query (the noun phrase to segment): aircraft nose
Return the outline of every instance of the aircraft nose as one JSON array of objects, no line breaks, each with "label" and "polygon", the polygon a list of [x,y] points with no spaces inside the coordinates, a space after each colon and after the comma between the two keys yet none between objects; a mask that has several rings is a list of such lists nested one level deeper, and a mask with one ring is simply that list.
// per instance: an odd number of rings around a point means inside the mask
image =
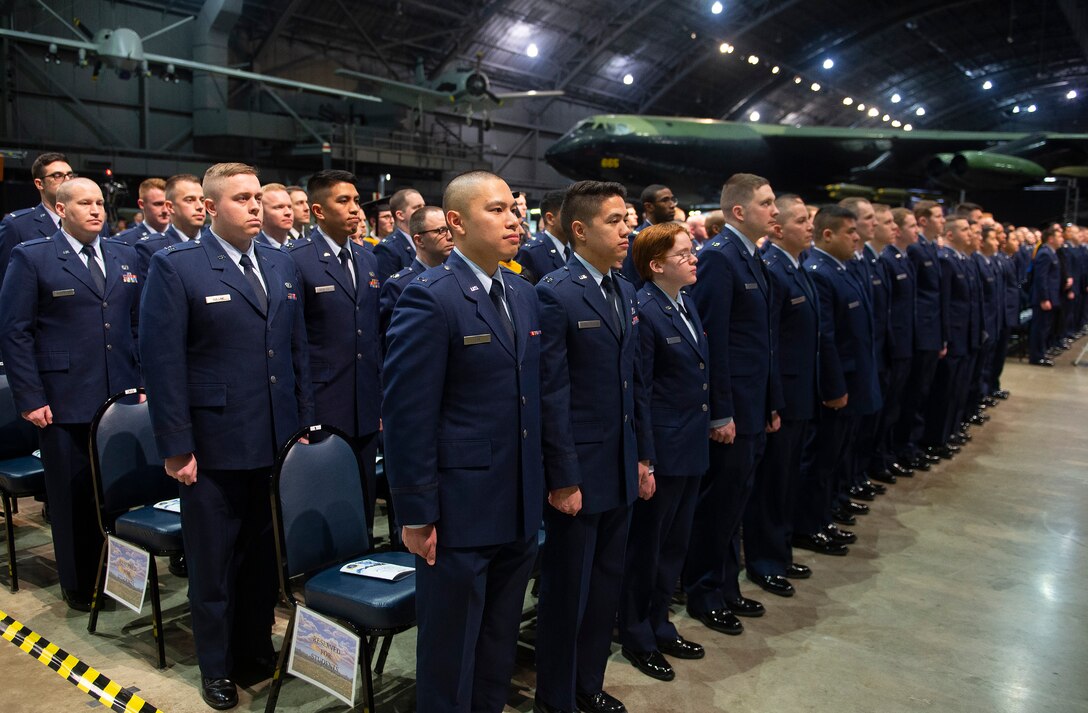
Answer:
[{"label": "aircraft nose", "polygon": [[555,141],[545,152],[545,159],[547,163],[561,173],[569,176],[583,174],[587,158],[585,147],[581,146],[579,142],[567,134]]}]

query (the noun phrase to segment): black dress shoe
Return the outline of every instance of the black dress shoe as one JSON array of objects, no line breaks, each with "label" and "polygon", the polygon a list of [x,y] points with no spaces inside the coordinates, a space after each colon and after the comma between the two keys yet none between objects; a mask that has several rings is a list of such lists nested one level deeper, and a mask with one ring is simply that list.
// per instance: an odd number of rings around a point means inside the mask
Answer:
[{"label": "black dress shoe", "polygon": [[787,568],[786,577],[790,579],[806,579],[812,577],[812,570],[807,566],[796,563],[791,563]]},{"label": "black dress shoe", "polygon": [[721,610],[715,610],[702,614],[692,615],[709,628],[720,633],[731,635],[740,635],[743,631],[743,627],[741,623],[733,613],[726,609]]},{"label": "black dress shoe", "polygon": [[963,434],[952,434],[949,438],[949,443],[955,445],[961,446],[967,443],[967,438],[964,437]]},{"label": "black dress shoe", "polygon": [[705,650],[701,645],[685,639],[678,635],[674,640],[657,640],[658,650],[662,653],[675,658],[689,660],[702,659],[705,655]]},{"label": "black dress shoe", "polygon": [[885,486],[867,479],[862,483],[861,487],[871,491],[877,495],[881,495],[886,494],[887,490]]},{"label": "black dress shoe", "polygon": [[592,695],[580,694],[576,694],[576,703],[578,710],[582,713],[626,713],[627,710],[622,702],[606,693],[602,691]]},{"label": "black dress shoe", "polygon": [[892,474],[898,477],[913,477],[913,470],[909,467],[903,466],[897,462],[893,462],[888,467],[888,471]]},{"label": "black dress shoe", "polygon": [[1006,400],[1010,397],[1010,392],[1007,390],[1001,389],[994,392],[992,395],[995,399]]},{"label": "black dress shoe", "polygon": [[823,532],[809,535],[803,535],[795,534],[792,539],[792,547],[799,549],[803,549],[826,555],[841,556],[848,554],[849,550],[846,546],[832,542]]},{"label": "black dress shoe", "polygon": [[92,602],[92,597],[77,591],[61,588],[62,598],[69,608],[75,611],[87,613],[91,612]]},{"label": "black dress shoe", "polygon": [[1032,365],[1048,367],[1054,367],[1054,362],[1049,359],[1039,359],[1037,360],[1031,360],[1029,363]]},{"label": "black dress shoe", "polygon": [[176,577],[187,578],[188,574],[187,569],[187,565],[184,554],[178,554],[176,555],[171,555],[168,567],[169,572]]},{"label": "black dress shoe", "polygon": [[791,583],[784,576],[774,575],[755,575],[748,573],[747,578],[767,592],[784,597],[793,597],[795,590]]},{"label": "black dress shoe", "polygon": [[871,480],[876,481],[881,483],[894,484],[897,482],[897,477],[895,473],[889,469],[878,471],[880,472],[875,472],[870,475]]},{"label": "black dress shoe", "polygon": [[856,503],[849,500],[845,507],[846,511],[847,512],[852,515],[866,515],[870,513],[870,507],[861,503]]},{"label": "black dress shoe", "polygon": [[853,515],[843,508],[835,508],[831,511],[832,519],[837,523],[852,526],[858,523]]},{"label": "black dress shoe", "polygon": [[954,454],[959,453],[962,449],[962,447],[955,444],[947,443],[943,445],[947,450]]},{"label": "black dress shoe", "polygon": [[982,402],[984,406],[992,408],[997,406],[999,402],[994,396],[990,396],[982,398]]},{"label": "black dress shoe", "polygon": [[752,617],[761,617],[765,612],[764,606],[760,602],[740,596],[739,598],[725,601],[726,605],[731,612],[737,616]]},{"label": "black dress shoe", "polygon": [[534,713],[572,713],[564,709],[555,707],[543,702],[538,699],[534,699],[534,704],[533,709]]},{"label": "black dress shoe", "polygon": [[871,501],[875,500],[875,493],[869,489],[856,485],[851,487],[848,491],[850,497],[862,500]]},{"label": "black dress shoe", "polygon": [[828,525],[824,531],[825,534],[832,543],[843,545],[855,543],[857,539],[856,534],[850,531],[840,529],[834,525]]},{"label": "black dress shoe", "polygon": [[929,459],[923,457],[919,457],[909,462],[909,465],[912,470],[926,472],[930,471],[932,466]]},{"label": "black dress shoe", "polygon": [[672,681],[675,677],[675,673],[669,663],[659,651],[639,652],[623,647],[620,652],[627,659],[640,671],[650,677],[662,681]]},{"label": "black dress shoe", "polygon": [[954,452],[945,445],[939,446],[927,446],[927,454],[934,455],[944,459],[952,459],[954,456]]},{"label": "black dress shoe", "polygon": [[975,414],[968,419],[971,424],[980,426],[984,425],[987,420],[989,420],[989,417],[982,414]]},{"label": "black dress shoe", "polygon": [[201,694],[205,703],[212,708],[218,710],[225,710],[233,708],[238,705],[237,689],[235,684],[228,678],[202,678]]}]

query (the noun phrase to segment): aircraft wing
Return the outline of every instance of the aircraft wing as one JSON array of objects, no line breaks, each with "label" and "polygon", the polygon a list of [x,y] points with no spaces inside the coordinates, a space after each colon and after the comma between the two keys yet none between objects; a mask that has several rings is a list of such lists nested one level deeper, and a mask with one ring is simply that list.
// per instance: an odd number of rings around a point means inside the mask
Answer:
[{"label": "aircraft wing", "polygon": [[566,92],[559,90],[545,90],[541,91],[535,90],[528,90],[530,91],[517,92],[499,93],[495,95],[500,102],[534,98],[549,97],[558,97],[563,96]]},{"label": "aircraft wing", "polygon": [[454,98],[451,94],[434,90],[423,86],[384,78],[341,68],[334,71],[336,75],[358,79],[377,85],[377,92],[384,99],[390,102],[414,108],[422,103],[428,108],[448,106],[454,103]]},{"label": "aircraft wing", "polygon": [[0,37],[4,37],[47,45],[57,45],[55,46],[71,49],[84,49],[92,52],[97,50],[96,44],[90,42],[63,38],[0,28]]}]

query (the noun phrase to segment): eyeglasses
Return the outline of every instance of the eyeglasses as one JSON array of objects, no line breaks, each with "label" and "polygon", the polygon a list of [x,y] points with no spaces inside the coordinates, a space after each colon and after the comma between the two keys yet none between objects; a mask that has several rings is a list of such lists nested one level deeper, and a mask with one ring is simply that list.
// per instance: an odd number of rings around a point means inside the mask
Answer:
[{"label": "eyeglasses", "polygon": [[696,254],[691,251],[683,251],[685,252],[677,253],[667,254],[663,257],[668,258],[675,257],[679,258],[679,262],[692,262],[696,260]]},{"label": "eyeglasses", "polygon": [[418,234],[423,235],[430,233],[436,233],[439,237],[443,237],[449,234],[450,230],[448,226],[443,226],[438,228],[429,230],[420,231]]},{"label": "eyeglasses", "polygon": [[56,172],[44,175],[43,179],[47,178],[57,182],[67,181],[78,177],[78,174],[74,172],[69,172],[65,173],[61,172]]}]

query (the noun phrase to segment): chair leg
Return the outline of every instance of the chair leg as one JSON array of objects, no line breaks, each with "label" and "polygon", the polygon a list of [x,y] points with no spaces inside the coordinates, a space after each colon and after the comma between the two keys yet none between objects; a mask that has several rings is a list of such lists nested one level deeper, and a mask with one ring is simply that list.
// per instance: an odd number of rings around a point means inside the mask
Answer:
[{"label": "chair leg", "polygon": [[360,638],[363,648],[363,661],[360,662],[363,668],[364,678],[363,682],[366,705],[366,710],[370,713],[374,713],[375,709],[375,704],[373,688],[373,680],[371,668],[371,651],[372,647],[365,636]]},{"label": "chair leg", "polygon": [[95,633],[102,600],[104,596],[104,585],[107,555],[108,549],[108,537],[103,542],[100,557],[100,561],[94,591],[92,598],[91,610],[88,625],[88,632]]},{"label": "chair leg", "polygon": [[273,674],[265,709],[265,713],[274,713],[280,691],[286,671],[287,656],[291,645],[296,617],[297,607],[292,607],[283,643],[277,658],[276,667]]},{"label": "chair leg", "polygon": [[12,499],[12,504],[11,513],[16,515],[19,511],[18,499],[17,497]]},{"label": "chair leg", "polygon": [[3,507],[5,514],[5,524],[7,544],[9,579],[9,588],[12,593],[18,592],[18,582],[17,565],[14,540],[13,512],[13,498],[6,492],[2,492]]},{"label": "chair leg", "polygon": [[374,672],[379,676],[383,674],[385,664],[393,636],[392,634],[382,637],[382,642],[376,663],[374,667]]},{"label": "chair leg", "polygon": [[157,565],[154,555],[149,555],[149,585],[151,589],[151,595],[153,614],[153,635],[157,645],[158,663],[157,667],[163,670],[166,666],[165,651],[160,596],[158,584]]}]

